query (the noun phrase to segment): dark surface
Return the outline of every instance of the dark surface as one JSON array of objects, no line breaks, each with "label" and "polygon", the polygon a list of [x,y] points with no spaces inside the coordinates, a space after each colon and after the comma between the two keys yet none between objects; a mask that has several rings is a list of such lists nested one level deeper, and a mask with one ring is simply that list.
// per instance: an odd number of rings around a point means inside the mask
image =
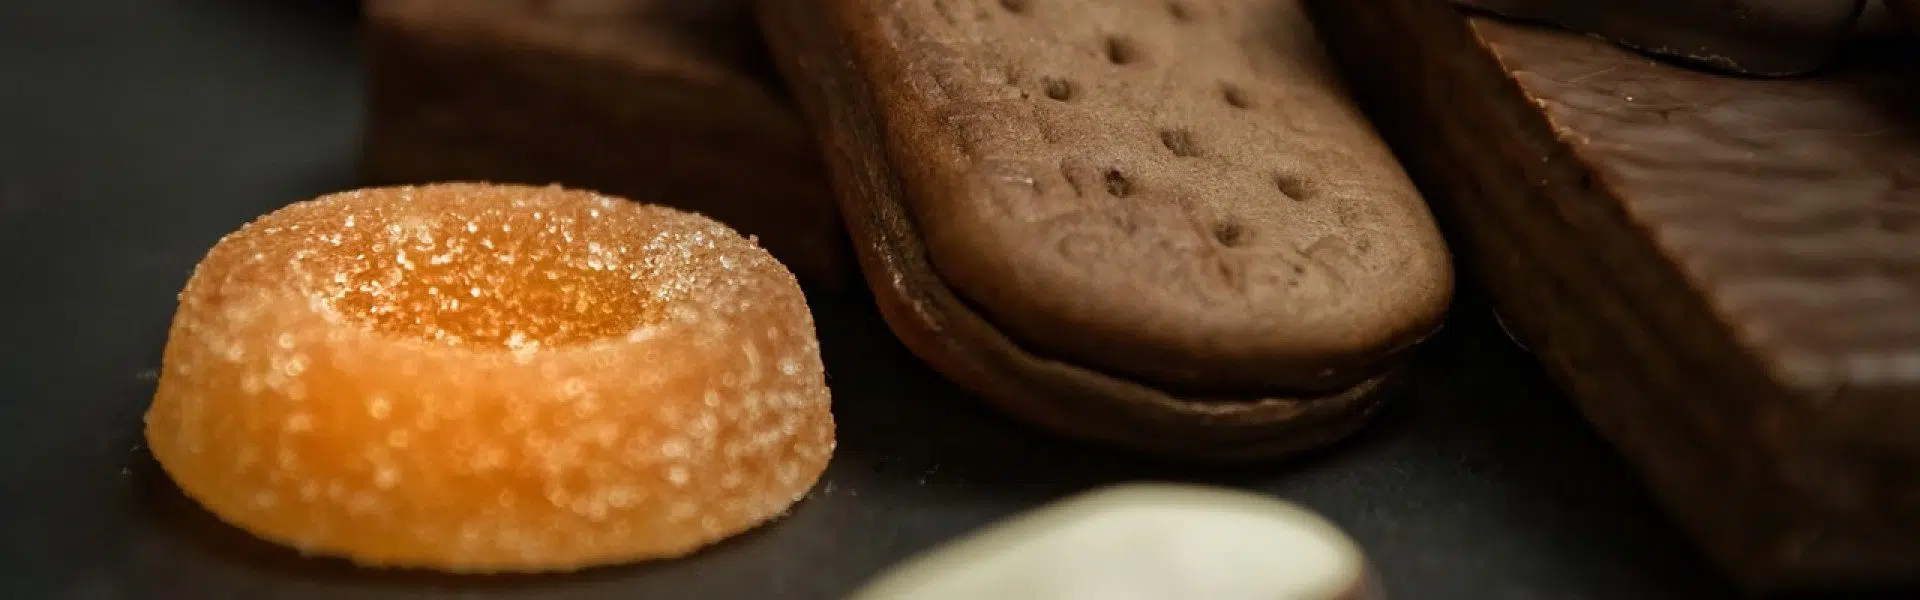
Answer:
[{"label": "dark surface", "polygon": [[816,300],[840,421],[841,450],[819,491],[788,520],[688,560],[563,576],[498,579],[357,571],[332,561],[302,559],[220,525],[178,494],[141,448],[139,427],[176,291],[207,247],[247,219],[291,201],[351,185],[361,92],[349,16],[332,0],[74,0],[63,2],[19,0],[0,6],[0,223],[0,316],[0,540],[0,596],[39,599],[184,598],[833,598],[906,555],[1037,503],[1103,482],[1142,478],[1195,478],[1269,491],[1323,511],[1368,547],[1393,597],[1415,599],[1717,598],[1728,594],[1637,487],[1625,469],[1468,298],[1448,333],[1419,358],[1415,384],[1360,438],[1310,458],[1262,468],[1198,475],[1042,439],[978,406],[904,354],[865,301]]},{"label": "dark surface", "polygon": [[1920,92],[1907,71],[1920,47],[1907,37],[1862,36],[1828,74],[1791,80],[1733,78],[1662,64],[1584,36],[1486,18],[1464,18],[1440,0],[1381,0],[1362,9],[1341,0],[1313,2],[1355,85],[1452,235],[1455,248],[1522,339],[1537,351],[1599,429],[1630,459],[1681,523],[1725,570],[1754,589],[1818,589],[1853,584],[1920,583],[1920,449],[1913,434],[1920,425],[1920,370],[1910,365],[1920,339],[1920,171]]}]

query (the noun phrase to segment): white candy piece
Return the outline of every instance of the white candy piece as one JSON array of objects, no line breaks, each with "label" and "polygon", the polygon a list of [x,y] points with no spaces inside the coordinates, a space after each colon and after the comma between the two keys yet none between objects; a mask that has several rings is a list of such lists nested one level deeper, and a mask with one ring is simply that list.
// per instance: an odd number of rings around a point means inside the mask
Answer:
[{"label": "white candy piece", "polygon": [[888,570],[849,600],[1357,600],[1369,598],[1365,560],[1359,547],[1334,525],[1309,510],[1267,496],[1230,490],[1167,484],[1128,484],[1094,491],[1021,515]]}]

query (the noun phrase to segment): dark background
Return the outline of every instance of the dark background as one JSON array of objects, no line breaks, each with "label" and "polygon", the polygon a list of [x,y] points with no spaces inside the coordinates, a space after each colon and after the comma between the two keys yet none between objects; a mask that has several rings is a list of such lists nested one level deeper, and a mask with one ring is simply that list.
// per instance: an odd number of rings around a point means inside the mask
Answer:
[{"label": "dark background", "polygon": [[835,598],[904,557],[1026,508],[1103,483],[1144,479],[1202,481],[1261,490],[1319,509],[1367,547],[1391,597],[1412,599],[1701,599],[1731,594],[1637,486],[1631,474],[1464,290],[1449,330],[1420,354],[1415,383],[1369,430],[1346,444],[1301,460],[1222,472],[1179,468],[1050,440],[989,412],[918,363],[893,340],[865,297],[813,299],[836,399],[841,449],[821,486],[790,518],[687,560],[548,577],[472,578],[357,570],[337,561],[304,559],[225,527],[181,496],[142,448],[140,426],[176,294],[194,264],[220,235],[288,202],[352,186],[363,107],[350,0],[12,0],[0,6],[0,457],[0,596],[39,599],[187,598]]}]

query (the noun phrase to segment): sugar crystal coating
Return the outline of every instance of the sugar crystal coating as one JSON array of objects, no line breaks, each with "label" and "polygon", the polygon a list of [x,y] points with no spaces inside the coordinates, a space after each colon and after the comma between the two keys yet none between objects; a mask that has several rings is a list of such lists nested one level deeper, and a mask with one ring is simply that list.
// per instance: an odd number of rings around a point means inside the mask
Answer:
[{"label": "sugar crystal coating", "polygon": [[184,491],[221,518],[266,539],[366,564],[464,571],[543,571],[682,555],[776,517],[810,490],[834,450],[833,423],[811,315],[792,275],[770,255],[725,226],[698,215],[555,187],[440,184],[352,191],[292,205],[256,220],[218,242],[181,293],[146,431],[154,455]]}]

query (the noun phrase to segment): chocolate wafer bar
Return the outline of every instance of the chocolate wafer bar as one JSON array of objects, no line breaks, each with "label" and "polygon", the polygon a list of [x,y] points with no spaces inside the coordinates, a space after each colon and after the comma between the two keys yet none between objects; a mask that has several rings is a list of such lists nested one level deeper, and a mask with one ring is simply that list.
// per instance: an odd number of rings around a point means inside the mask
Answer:
[{"label": "chocolate wafer bar", "polygon": [[811,132],[780,90],[746,3],[738,0],[369,0],[365,6],[371,94],[364,171],[374,184],[470,180],[566,185],[702,212],[753,236],[808,282],[831,288],[852,282],[854,266]]},{"label": "chocolate wafer bar", "polygon": [[1790,76],[1811,73],[1829,64],[1845,46],[1867,1],[1861,0],[1453,0],[1459,4],[1511,18],[1547,24],[1598,37],[1647,53],[1696,67],[1756,76]]},{"label": "chocolate wafer bar", "polygon": [[1916,55],[1912,43],[1864,39],[1826,75],[1792,80],[1744,79],[1674,66],[1575,33],[1466,15],[1442,0],[1319,1],[1309,3],[1357,91],[1428,194],[1464,263],[1488,290],[1505,320],[1567,388],[1585,414],[1637,467],[1651,488],[1705,550],[1739,581],[1758,591],[1912,581],[1920,577],[1920,334],[1920,114],[1913,112],[1920,86],[1905,70]]},{"label": "chocolate wafer bar", "polygon": [[1069,436],[1171,455],[1211,458],[1253,458],[1288,454],[1340,439],[1371,415],[1407,350],[1439,327],[1452,290],[1447,251],[1418,193],[1337,82],[1313,30],[1293,0],[950,0],[902,2],[766,0],[759,5],[775,54],[822,139],[854,245],[891,327],[923,359],[1005,411]]}]

